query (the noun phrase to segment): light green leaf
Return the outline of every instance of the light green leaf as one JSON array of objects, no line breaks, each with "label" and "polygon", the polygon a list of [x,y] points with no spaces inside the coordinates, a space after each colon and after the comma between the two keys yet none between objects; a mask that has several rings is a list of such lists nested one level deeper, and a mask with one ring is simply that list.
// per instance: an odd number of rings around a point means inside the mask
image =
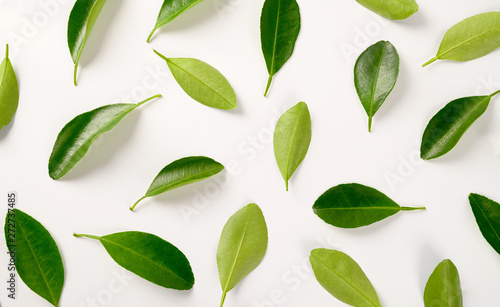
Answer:
[{"label": "light green leaf", "polygon": [[443,260],[435,269],[429,278],[424,291],[424,299],[425,307],[432,307],[436,306],[445,307],[462,307],[463,305],[462,292],[460,282],[459,274],[457,269],[451,260]]},{"label": "light green leaf", "polygon": [[274,135],[274,151],[276,160],[281,173],[286,185],[286,189],[288,192],[288,183],[290,178],[306,156],[311,140],[311,120],[309,111],[306,103],[300,102],[282,115],[277,123]]},{"label": "light green leaf", "polygon": [[17,79],[10,60],[8,56],[9,54],[9,48],[6,44],[6,53],[5,58],[0,65],[0,130],[6,125],[10,123],[17,109],[19,100],[19,92]]},{"label": "light green leaf", "polygon": [[368,9],[380,15],[385,18],[392,20],[400,20],[405,19],[417,12],[419,8],[417,3],[413,0],[355,0],[359,3]]}]

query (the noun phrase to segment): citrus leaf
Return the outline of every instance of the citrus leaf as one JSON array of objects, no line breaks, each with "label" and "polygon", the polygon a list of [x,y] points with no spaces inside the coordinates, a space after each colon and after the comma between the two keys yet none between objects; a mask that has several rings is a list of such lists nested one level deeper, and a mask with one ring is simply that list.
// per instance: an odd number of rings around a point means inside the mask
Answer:
[{"label": "citrus leaf", "polygon": [[425,307],[441,306],[444,307],[462,307],[463,305],[462,292],[460,282],[459,274],[457,269],[451,260],[443,260],[435,269],[428,280],[424,292],[424,301]]},{"label": "citrus leaf", "polygon": [[0,65],[0,130],[6,125],[10,123],[18,107],[19,97],[19,92],[17,78],[12,66],[12,64],[9,58],[9,49],[7,44],[6,46],[6,53],[5,58]]}]

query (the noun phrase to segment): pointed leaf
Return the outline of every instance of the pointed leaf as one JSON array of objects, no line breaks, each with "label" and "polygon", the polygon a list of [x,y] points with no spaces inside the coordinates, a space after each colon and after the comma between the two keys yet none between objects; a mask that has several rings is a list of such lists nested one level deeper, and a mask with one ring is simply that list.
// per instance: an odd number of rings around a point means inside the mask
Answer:
[{"label": "pointed leaf", "polygon": [[18,209],[15,209],[8,212],[5,221],[5,233],[6,243],[9,250],[15,258],[15,268],[23,282],[34,292],[56,307],[58,306],[64,282],[64,268],[61,256],[58,247],[49,232],[37,221],[32,217]]},{"label": "pointed leaf", "polygon": [[268,82],[264,96],[266,96],[270,87],[273,77],[282,67],[292,55],[298,35],[300,31],[301,23],[301,19],[299,7],[296,0],[266,0],[263,7],[261,15],[261,42],[263,54],[265,59],[269,76]]},{"label": "pointed leaf", "polygon": [[377,222],[393,215],[401,211],[423,210],[426,208],[401,207],[381,192],[369,187],[354,183],[352,184],[342,184],[328,190],[317,199],[313,206],[313,212],[327,223],[337,227],[346,228],[355,228],[365,226]]},{"label": "pointed leaf", "polygon": [[310,261],[316,278],[321,285],[332,295],[341,301],[347,304],[358,307],[382,307],[375,289],[359,265],[349,256],[339,251],[320,248],[312,251],[310,257]]},{"label": "pointed leaf", "polygon": [[480,230],[486,240],[493,248],[496,252],[500,254],[500,204],[492,200],[480,195],[476,194],[470,194],[469,199],[471,207]]},{"label": "pointed leaf", "polygon": [[129,209],[133,211],[139,202],[148,197],[152,197],[171,190],[206,179],[220,172],[224,169],[224,166],[218,162],[210,158],[201,156],[194,156],[190,157],[186,157],[175,161],[164,167],[152,182],[144,197],[139,200]]},{"label": "pointed leaf", "polygon": [[189,262],[185,255],[176,247],[170,243],[155,235],[147,233],[134,231],[116,233],[100,237],[89,235],[74,234],[77,237],[86,237],[99,240],[114,261],[124,268],[141,277],[153,283],[166,288],[181,290],[188,290],[192,288],[194,284],[194,276]]},{"label": "pointed leaf", "polygon": [[75,67],[74,68],[74,85],[78,85],[76,79],[79,60],[86,42],[99,15],[106,1],[107,0],[77,0],[74,5],[69,17],[67,34],[68,44]]},{"label": "pointed leaf", "polygon": [[457,99],[449,103],[434,116],[428,124],[423,135],[421,147],[421,158],[425,160],[435,159],[447,153],[453,149],[463,135],[469,128],[487,109],[491,99],[498,92],[488,96],[474,96]]},{"label": "pointed leaf", "polygon": [[156,23],[147,40],[148,43],[156,30],[163,26],[167,24],[189,9],[203,1],[204,0],[165,0],[163,3],[156,21]]},{"label": "pointed leaf", "polygon": [[69,172],[82,158],[87,152],[94,140],[103,133],[109,131],[115,126],[128,114],[141,105],[150,100],[162,96],[156,95],[136,104],[117,104],[107,105],[79,115],[69,122],[60,132],[55,143],[49,162],[49,174],[52,179],[59,179]]},{"label": "pointed leaf", "polygon": [[156,54],[165,60],[174,77],[183,90],[193,99],[207,106],[227,110],[231,110],[237,108],[237,100],[233,89],[225,77],[217,69],[202,61],[191,58],[167,58],[154,50]]},{"label": "pointed leaf", "polygon": [[429,278],[424,291],[424,299],[425,307],[441,306],[444,307],[463,307],[462,292],[460,282],[459,274],[457,269],[451,260],[443,260],[435,269]]},{"label": "pointed leaf", "polygon": [[12,64],[8,56],[8,45],[6,45],[6,54],[5,58],[0,65],[0,130],[6,125],[10,123],[17,109],[19,100],[19,94],[17,78],[12,66]]},{"label": "pointed leaf", "polygon": [[221,306],[223,305],[227,293],[232,289],[244,278],[256,268],[261,262],[267,250],[268,238],[267,226],[261,210],[256,204],[249,204],[234,214],[227,222],[222,232],[217,252],[217,262],[221,286],[223,291]]},{"label": "pointed leaf", "polygon": [[460,22],[448,30],[444,36],[436,56],[423,65],[424,67],[439,59],[459,61],[466,61],[473,60],[488,54],[500,46],[500,12],[487,12],[470,17]]},{"label": "pointed leaf", "polygon": [[288,192],[288,181],[306,156],[311,140],[311,120],[309,111],[306,103],[300,102],[282,115],[277,123],[274,135],[274,151],[276,160],[281,173],[286,185],[286,189]]},{"label": "pointed leaf", "polygon": [[389,41],[379,41],[379,42],[367,48],[359,57],[356,62],[354,72],[354,80],[357,93],[364,108],[369,118],[369,131],[371,131],[372,118],[384,102],[396,84],[399,72],[399,56],[394,46]]},{"label": "pointed leaf", "polygon": [[359,3],[368,9],[380,15],[385,18],[392,20],[400,20],[405,19],[417,12],[419,8],[417,3],[413,0],[355,0]]}]

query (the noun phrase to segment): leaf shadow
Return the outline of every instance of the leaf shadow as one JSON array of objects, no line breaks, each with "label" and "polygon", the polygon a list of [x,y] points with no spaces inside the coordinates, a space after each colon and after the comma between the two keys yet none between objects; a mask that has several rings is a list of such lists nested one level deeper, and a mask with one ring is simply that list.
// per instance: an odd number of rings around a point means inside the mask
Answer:
[{"label": "leaf shadow", "polygon": [[115,18],[123,1],[119,0],[108,0],[106,4],[104,5],[100,14],[86,43],[79,62],[80,70],[86,67],[98,53],[107,35],[109,35],[109,30],[110,26]]},{"label": "leaf shadow", "polygon": [[419,270],[419,285],[421,285],[421,293],[424,293],[425,288],[427,281],[434,269],[444,258],[441,258],[436,252],[436,251],[429,246],[424,246],[421,250],[422,257],[419,257],[420,261]]},{"label": "leaf shadow", "polygon": [[419,10],[414,14],[408,18],[403,20],[394,20],[393,22],[397,23],[399,25],[404,26],[417,27],[421,27],[425,25],[427,21],[426,20],[425,16]]},{"label": "leaf shadow", "polygon": [[10,122],[10,123],[0,129],[0,140],[1,142],[4,138],[5,139],[9,132],[11,130],[14,123],[17,112],[16,112]]},{"label": "leaf shadow", "polygon": [[113,157],[132,137],[134,129],[138,122],[140,114],[140,112],[132,112],[123,119],[111,130],[99,136],[91,146],[86,154],[70,172],[58,181],[73,180],[85,176],[99,168],[103,168]]}]

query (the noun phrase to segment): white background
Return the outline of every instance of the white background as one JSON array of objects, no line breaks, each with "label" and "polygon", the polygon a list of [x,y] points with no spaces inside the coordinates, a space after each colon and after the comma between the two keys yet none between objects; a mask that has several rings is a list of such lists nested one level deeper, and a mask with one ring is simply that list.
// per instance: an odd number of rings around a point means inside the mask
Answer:
[{"label": "white background", "polygon": [[[67,20],[74,1],[27,1],[5,0],[0,2],[0,44],[11,43],[11,58],[19,80],[21,96],[14,122],[0,131],[0,204],[6,212],[8,191],[18,192],[18,207],[44,224],[59,245],[65,265],[66,277],[60,306],[86,307],[93,299],[97,306],[218,306],[221,294],[215,255],[221,230],[229,217],[246,204],[254,201],[262,208],[269,228],[269,248],[261,265],[228,294],[225,306],[263,307],[282,306],[345,306],[322,289],[311,273],[307,258],[312,248],[323,247],[341,250],[355,259],[372,282],[384,306],[423,306],[423,291],[428,277],[440,260],[451,258],[460,272],[465,306],[497,307],[500,300],[500,257],[482,237],[468,203],[467,195],[475,191],[500,202],[500,98],[494,99],[489,110],[467,133],[453,151],[438,160],[425,163],[417,159],[422,132],[430,118],[448,102],[456,98],[478,94],[488,94],[500,88],[499,51],[467,63],[439,61],[423,69],[420,65],[433,57],[446,30],[463,19],[479,13],[498,10],[497,0],[419,0],[420,11],[405,21],[386,21],[353,1],[299,0],[303,24],[293,57],[276,76],[268,98],[262,96],[268,76],[260,47],[259,23],[263,1],[206,0],[158,32],[149,45],[144,42],[155,22],[162,1],[108,0],[82,55],[77,88],[72,85],[73,66],[66,42]],[[178,246],[190,260],[196,280],[193,290],[182,292],[158,287],[120,268],[96,241],[71,236],[75,232],[103,235],[128,230],[151,232]],[[97,140],[89,153],[63,180],[54,181],[48,177],[47,164],[57,134],[66,123],[80,113],[114,102],[136,102],[160,92],[165,98],[148,103],[125,118],[117,127]],[[314,215],[311,208],[316,198],[333,185],[356,182],[375,187],[402,205],[428,207],[426,212],[404,212],[369,227],[353,230],[335,229]],[[374,118],[373,134],[367,133],[367,119],[353,87],[353,65],[360,51],[380,40],[390,40],[396,47],[401,57],[400,76],[395,89]],[[228,78],[239,98],[237,111],[215,110],[193,101],[182,91],[152,47],[169,57],[194,57],[210,63]],[[291,181],[288,193],[274,159],[271,133],[278,116],[301,100],[307,102],[312,116],[313,137],[309,153]],[[127,208],[142,195],[158,172],[171,161],[190,155],[207,155],[226,165],[228,170],[212,179],[145,200],[133,214]],[[0,299],[2,306],[50,306],[19,281],[16,300],[6,299],[7,256],[5,247],[0,255]],[[49,3],[50,17],[42,7]]]}]

